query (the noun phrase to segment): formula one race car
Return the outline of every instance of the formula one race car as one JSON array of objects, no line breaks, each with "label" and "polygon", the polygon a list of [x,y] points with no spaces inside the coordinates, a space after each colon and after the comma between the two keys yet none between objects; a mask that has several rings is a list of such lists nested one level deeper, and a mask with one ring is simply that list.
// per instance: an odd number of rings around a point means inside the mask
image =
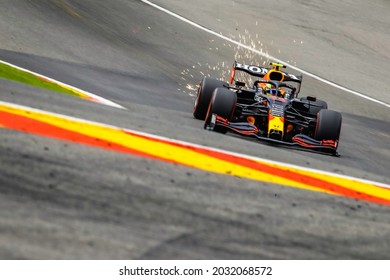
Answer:
[{"label": "formula one race car", "polygon": [[[290,74],[280,70],[284,65],[277,63],[271,63],[271,68],[242,64],[235,62],[231,71],[229,83],[205,77],[200,84],[195,102],[193,114],[196,119],[205,120],[204,128],[222,133],[229,131],[267,141],[275,143],[301,147],[336,155],[340,136],[342,118],[341,113],[328,109],[327,103],[312,96],[298,98],[303,76]],[[251,87],[247,87],[245,83],[236,80],[236,71],[243,71],[256,79]]]}]

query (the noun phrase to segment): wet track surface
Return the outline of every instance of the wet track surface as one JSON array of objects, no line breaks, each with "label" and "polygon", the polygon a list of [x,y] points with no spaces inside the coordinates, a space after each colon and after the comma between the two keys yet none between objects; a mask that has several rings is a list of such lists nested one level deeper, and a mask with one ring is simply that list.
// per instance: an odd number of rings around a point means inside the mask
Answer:
[{"label": "wet track surface", "polygon": [[[0,129],[0,257],[4,259],[36,258],[75,259],[83,258],[184,259],[254,259],[259,258],[286,259],[373,259],[390,257],[390,229],[389,207],[360,201],[217,174],[10,130]],[[98,122],[124,127],[184,141],[341,174],[390,184],[388,169],[390,157],[389,108],[360,98],[304,76],[302,95],[314,93],[328,101],[330,108],[343,112],[343,127],[339,158],[261,144],[231,136],[223,136],[203,130],[202,123],[192,118],[193,92],[186,85],[194,86],[201,78],[201,72],[220,78],[222,62],[228,69],[238,52],[235,48],[216,38],[138,1],[8,1],[0,3],[0,59],[7,61],[92,92],[124,106],[126,111],[0,79],[1,100]],[[243,34],[245,29],[254,37],[256,33],[271,54],[286,60],[291,52],[299,66],[357,90],[367,91],[366,85],[352,83],[357,75],[362,79],[366,73],[343,72],[337,60],[337,44],[329,51],[318,33],[303,33],[307,28],[290,24],[291,34],[285,34],[271,44],[270,39],[278,27],[266,22],[260,33],[252,19],[254,14],[261,9],[248,1],[230,2],[246,8],[241,17],[234,15],[228,21],[229,5],[221,9],[221,17],[210,17],[212,5],[202,1],[198,13],[189,6],[171,1],[164,1],[164,7],[226,34]],[[334,40],[351,50],[350,58],[340,53],[341,59],[360,69],[359,60],[376,62],[388,78],[389,66],[382,63],[388,55],[385,48],[374,55],[364,48],[326,32],[323,41]],[[295,47],[284,43],[302,38],[313,45]],[[389,45],[388,36],[377,27],[375,34],[380,42]],[[387,2],[379,0],[371,12],[389,10]],[[385,78],[375,74],[377,65],[371,74],[375,85],[380,85]],[[347,19],[353,34],[360,26],[355,24],[353,14]],[[390,98],[373,90],[372,96],[388,103]],[[302,8],[309,14],[314,8],[298,2],[294,9]],[[319,24],[309,15],[300,25]],[[330,76],[327,61],[334,61],[335,73]],[[346,15],[329,11],[334,19]],[[367,30],[378,22],[365,21]],[[381,18],[381,25],[389,27],[389,22]],[[313,57],[320,57],[318,64],[312,63]],[[362,10],[366,4],[354,3]],[[327,1],[324,11],[332,1]]]}]

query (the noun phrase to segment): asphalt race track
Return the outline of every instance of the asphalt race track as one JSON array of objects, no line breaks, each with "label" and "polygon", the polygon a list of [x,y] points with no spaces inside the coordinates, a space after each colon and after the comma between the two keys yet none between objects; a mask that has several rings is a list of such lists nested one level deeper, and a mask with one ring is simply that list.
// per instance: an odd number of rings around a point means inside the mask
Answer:
[{"label": "asphalt race track", "polygon": [[[91,147],[7,129],[0,129],[0,259],[390,259],[390,207],[379,204],[213,173],[183,166]],[[139,1],[127,0],[5,0],[0,2],[0,59],[48,76],[96,94],[124,106],[123,110],[44,90],[0,78],[0,101],[8,102],[88,120],[108,124],[211,147],[383,183],[390,184],[390,108],[325,84],[311,77],[304,77],[301,95],[314,94],[328,101],[329,107],[343,113],[343,126],[338,158],[310,152],[261,144],[230,135],[223,136],[203,130],[203,123],[192,118],[195,87],[204,74],[219,78],[227,72],[236,57],[261,63],[265,60]],[[260,6],[251,1],[195,1],[187,3],[169,0],[153,2],[215,31],[249,44],[254,39],[257,47],[310,72],[390,105],[389,87],[390,21],[390,2],[382,0],[371,3],[363,1],[294,1],[266,1]]]}]

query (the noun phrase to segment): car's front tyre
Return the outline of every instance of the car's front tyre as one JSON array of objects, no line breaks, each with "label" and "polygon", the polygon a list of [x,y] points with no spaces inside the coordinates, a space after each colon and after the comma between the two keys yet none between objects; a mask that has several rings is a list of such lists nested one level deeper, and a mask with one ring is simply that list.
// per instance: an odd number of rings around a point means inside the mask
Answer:
[{"label": "car's front tyre", "polygon": [[[236,105],[237,101],[237,94],[234,92],[224,88],[217,88],[214,92],[209,106],[205,121],[204,127],[207,128],[210,124],[213,113],[228,120],[229,122],[232,119]],[[215,126],[213,130],[222,133],[227,133],[227,128],[222,126]]]},{"label": "car's front tyre", "polygon": [[340,137],[341,127],[342,121],[342,117],[341,113],[331,110],[323,109],[318,112],[317,116],[317,120],[316,129],[314,137],[315,139],[320,141],[325,140],[329,140],[338,141]]},{"label": "car's front tyre", "polygon": [[228,86],[228,83],[227,83],[223,81],[204,77],[200,83],[196,100],[195,101],[193,115],[196,119],[204,120],[206,116],[207,112],[213,93],[216,88],[223,88]]}]

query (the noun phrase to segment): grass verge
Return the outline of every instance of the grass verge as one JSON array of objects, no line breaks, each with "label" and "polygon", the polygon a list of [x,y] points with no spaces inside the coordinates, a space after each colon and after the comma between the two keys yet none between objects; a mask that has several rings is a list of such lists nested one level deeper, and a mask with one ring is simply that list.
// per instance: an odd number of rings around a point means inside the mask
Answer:
[{"label": "grass verge", "polygon": [[3,78],[19,82],[49,90],[67,94],[74,96],[80,97],[84,97],[84,95],[74,90],[66,88],[53,82],[40,77],[33,74],[16,68],[6,64],[0,62],[0,78]]}]

